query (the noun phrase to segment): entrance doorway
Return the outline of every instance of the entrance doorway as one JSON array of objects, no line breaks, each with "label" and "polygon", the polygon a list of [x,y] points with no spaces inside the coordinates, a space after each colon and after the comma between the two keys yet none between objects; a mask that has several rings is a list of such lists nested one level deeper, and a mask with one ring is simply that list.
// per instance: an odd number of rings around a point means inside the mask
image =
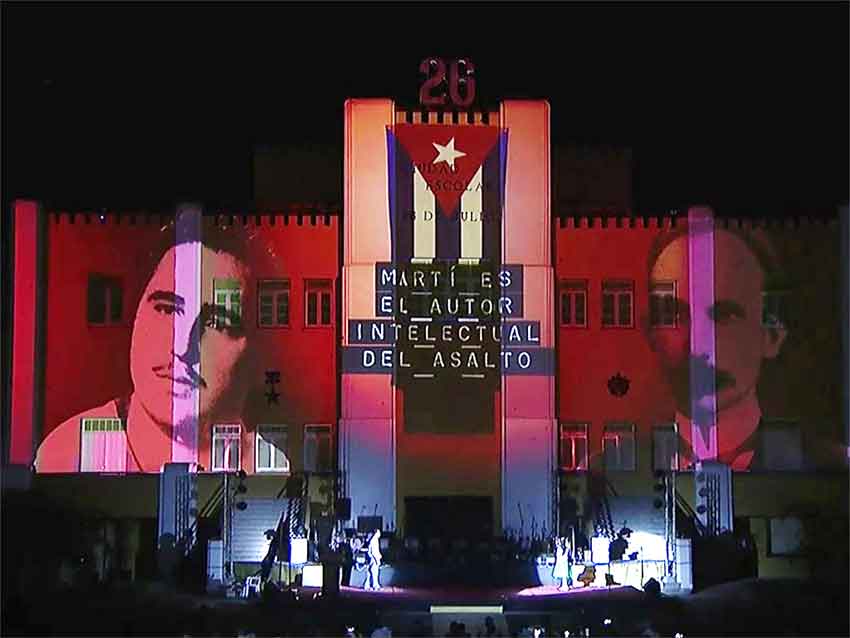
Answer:
[{"label": "entrance doorway", "polygon": [[440,538],[448,540],[456,538],[463,538],[473,541],[490,540],[493,535],[493,507],[492,496],[430,496],[428,497],[405,497],[405,531],[407,536],[415,536],[421,539]]}]

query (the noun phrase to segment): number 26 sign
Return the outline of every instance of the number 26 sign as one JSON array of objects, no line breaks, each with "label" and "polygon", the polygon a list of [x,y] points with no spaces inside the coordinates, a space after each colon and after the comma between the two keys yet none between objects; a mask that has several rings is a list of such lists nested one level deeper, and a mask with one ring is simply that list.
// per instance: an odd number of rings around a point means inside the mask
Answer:
[{"label": "number 26 sign", "polygon": [[429,107],[445,106],[447,102],[447,92],[451,105],[457,108],[467,108],[472,104],[475,98],[475,89],[474,66],[470,60],[466,59],[450,60],[448,66],[448,78],[446,72],[447,68],[446,61],[440,58],[427,58],[420,63],[419,71],[425,75],[425,79],[420,87],[419,100],[422,106]]}]

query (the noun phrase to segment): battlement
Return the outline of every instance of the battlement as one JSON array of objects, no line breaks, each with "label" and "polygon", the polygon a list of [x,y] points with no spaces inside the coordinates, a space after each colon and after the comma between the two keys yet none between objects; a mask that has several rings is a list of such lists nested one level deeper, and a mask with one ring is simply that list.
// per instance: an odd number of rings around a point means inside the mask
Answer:
[{"label": "battlement", "polygon": [[[600,213],[587,215],[556,215],[554,219],[557,230],[598,229],[615,229],[628,228],[658,230],[671,230],[685,227],[687,223],[687,211],[682,214],[645,215]],[[715,217],[715,225],[719,228],[745,231],[759,229],[782,229],[795,230],[809,228],[838,228],[839,222],[837,215],[829,217],[801,216],[769,218],[765,217],[743,218]]]},{"label": "battlement", "polygon": [[415,110],[397,109],[395,113],[395,124],[425,124],[489,126],[499,126],[499,113],[495,111],[489,112],[473,111],[433,110],[413,109]]},{"label": "battlement", "polygon": [[[336,227],[341,216],[341,211],[312,206],[303,206],[295,205],[285,211],[268,211],[244,213],[236,212],[222,212],[204,211],[203,216],[204,225],[222,228],[245,226],[316,226]],[[52,210],[47,213],[50,220],[55,224],[108,225],[156,225],[164,227],[174,224],[176,216],[174,211],[165,212],[157,211],[123,211],[101,210],[63,211]]]}]

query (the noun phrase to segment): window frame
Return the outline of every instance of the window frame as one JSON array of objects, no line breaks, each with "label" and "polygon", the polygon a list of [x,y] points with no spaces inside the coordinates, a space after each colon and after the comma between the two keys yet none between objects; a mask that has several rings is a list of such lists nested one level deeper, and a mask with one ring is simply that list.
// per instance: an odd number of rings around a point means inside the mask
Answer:
[{"label": "window frame", "polygon": [[[312,423],[304,425],[303,434],[302,458],[303,468],[304,472],[311,472],[317,474],[321,474],[333,472],[335,463],[334,450],[333,429],[331,424],[325,423]],[[327,431],[328,442],[329,446],[328,455],[329,468],[322,470],[308,468],[307,457],[309,435],[313,432],[320,431]],[[317,448],[317,462],[320,453]],[[317,439],[317,446],[321,440]]]},{"label": "window frame", "polygon": [[[649,284],[648,303],[649,301],[649,324],[651,328],[658,329],[674,329],[678,327],[680,322],[678,304],[678,284],[677,280],[651,280]],[[660,306],[659,311],[662,318],[665,314],[663,300],[667,297],[672,297],[673,303],[673,312],[672,323],[654,322],[652,313],[653,299],[658,297]],[[672,291],[668,294],[658,294],[656,289],[668,285],[672,287]]]},{"label": "window frame", "polygon": [[[589,326],[588,316],[589,298],[589,287],[587,279],[564,279],[559,281],[558,290],[558,323],[559,327],[578,329],[587,329]],[[583,311],[584,319],[583,323],[578,323],[575,318],[576,316],[575,307],[576,309],[575,299],[579,294],[583,294]],[[570,322],[564,322],[563,317],[563,311],[564,297],[569,297],[571,306]]]},{"label": "window frame", "polygon": [[[279,277],[275,278],[267,278],[259,279],[257,283],[257,327],[264,329],[291,328],[292,324],[292,280],[287,277]],[[261,306],[263,297],[263,284],[274,283],[280,282],[285,285],[285,290],[277,290],[272,293],[273,320],[273,324],[261,324],[262,316]],[[278,320],[278,296],[285,294],[288,299],[288,314],[286,323],[280,323]]]},{"label": "window frame", "polygon": [[[558,452],[558,465],[559,469],[569,472],[585,472],[589,470],[589,462],[590,458],[589,451],[590,422],[560,422],[559,427]],[[573,465],[572,467],[565,466],[563,462],[563,447],[565,440],[571,441]],[[584,439],[584,452],[582,461],[576,464],[576,447],[574,441]],[[580,432],[584,436],[568,436],[569,433]]]},{"label": "window frame", "polygon": [[[304,324],[305,328],[320,328],[324,329],[333,327],[335,323],[334,283],[332,279],[328,278],[312,278],[304,280]],[[322,296],[327,291],[329,302],[329,323],[321,323],[322,309]],[[309,318],[310,294],[317,294],[317,300],[316,313],[317,323],[310,323]]]},{"label": "window frame", "polygon": [[[621,421],[612,421],[604,424],[603,428],[602,443],[602,461],[606,472],[635,472],[638,468],[638,456],[636,430],[636,423]],[[620,438],[617,434],[618,431],[625,431],[624,426],[627,426],[632,443],[631,467],[622,467],[622,457],[621,446],[619,442]],[[610,467],[608,463],[608,458],[606,441],[617,440],[617,445],[618,467]]]},{"label": "window frame", "polygon": [[[126,426],[126,421],[120,417],[108,416],[109,417],[84,417],[80,419],[79,473],[88,473],[126,472],[127,453]],[[86,457],[85,450],[85,446],[88,439],[85,432],[123,432],[124,436],[123,441],[124,451],[119,465],[124,467],[114,468],[106,467],[108,459],[108,453],[104,459],[104,467],[89,469],[82,468]],[[91,429],[87,429],[87,425],[97,426]],[[96,427],[100,425],[105,425],[106,428]]]},{"label": "window frame", "polygon": [[[126,313],[124,300],[125,298],[124,283],[122,278],[117,276],[100,273],[88,273],[86,289],[86,322],[89,327],[102,327],[121,326],[126,325],[125,315]],[[104,317],[104,322],[96,322],[91,320],[90,309],[93,282],[103,282],[104,290],[104,299],[103,303]],[[116,320],[112,320],[111,303],[113,299],[113,289],[119,290],[119,318]]]},{"label": "window frame", "polygon": [[[244,325],[244,295],[238,279],[222,278],[220,279],[212,279],[213,293],[212,299],[214,308],[220,306],[218,302],[218,293],[226,294],[226,300],[224,306],[225,310],[223,318],[218,312],[213,312],[213,321],[216,328],[230,328],[234,327],[239,328]],[[239,313],[233,313],[233,302],[234,290],[239,299],[238,301]],[[238,319],[238,323],[232,323],[235,315]]]},{"label": "window frame", "polygon": [[[292,464],[290,450],[290,427],[286,424],[276,424],[268,423],[258,425],[255,434],[255,472],[265,474],[292,474]],[[264,429],[268,430],[269,428],[282,429],[286,436],[286,444],[283,453],[287,463],[286,469],[276,468],[272,462],[271,467],[263,468],[260,464],[260,450],[261,440],[265,444],[269,445],[274,449],[278,449],[273,446],[262,438],[262,433]],[[273,450],[269,458],[274,458]]]},{"label": "window frame", "polygon": [[[635,325],[635,282],[631,279],[612,279],[603,279],[601,286],[600,311],[601,309],[600,322],[601,327],[605,329],[632,329]],[[630,299],[630,311],[628,324],[625,324],[620,321],[620,298],[627,295]],[[605,323],[605,317],[604,306],[606,296],[612,296],[614,301],[614,323],[611,324]],[[623,290],[613,289],[617,286],[621,286]]]},{"label": "window frame", "polygon": [[[765,517],[767,542],[766,553],[766,557],[797,558],[806,557],[806,540],[807,522],[805,516],[791,515],[785,516]],[[790,552],[777,552],[774,546],[775,544],[773,538],[775,534],[772,525],[773,521],[785,520],[790,519],[799,521],[801,530],[800,544],[796,551]]]},{"label": "window frame", "polygon": [[[654,425],[652,429],[652,467],[653,471],[672,471],[677,472],[681,471],[682,459],[681,448],[679,434],[678,423],[674,422],[662,423]],[[657,462],[658,460],[657,455],[659,451],[656,438],[656,434],[663,432],[671,432],[673,436],[674,447],[675,451],[671,467],[659,467]]]},{"label": "window frame", "polygon": [[[242,459],[242,426],[238,423],[222,423],[212,425],[211,442],[210,448],[211,458],[210,467],[212,472],[235,472],[241,469]],[[234,440],[238,441],[237,450],[237,461],[235,469],[224,467],[216,467],[216,450],[215,445],[217,440],[229,441]],[[223,431],[218,431],[221,428],[237,428],[236,432]],[[227,450],[226,446],[223,456],[226,465]]]}]

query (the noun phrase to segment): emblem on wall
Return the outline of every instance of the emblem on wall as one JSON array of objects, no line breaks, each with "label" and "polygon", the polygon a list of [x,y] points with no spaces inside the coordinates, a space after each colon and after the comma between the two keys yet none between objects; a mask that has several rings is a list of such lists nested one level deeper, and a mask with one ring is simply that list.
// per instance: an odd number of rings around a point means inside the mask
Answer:
[{"label": "emblem on wall", "polygon": [[616,397],[622,397],[626,395],[630,387],[630,380],[618,372],[617,374],[609,378],[607,383],[610,394]]}]

